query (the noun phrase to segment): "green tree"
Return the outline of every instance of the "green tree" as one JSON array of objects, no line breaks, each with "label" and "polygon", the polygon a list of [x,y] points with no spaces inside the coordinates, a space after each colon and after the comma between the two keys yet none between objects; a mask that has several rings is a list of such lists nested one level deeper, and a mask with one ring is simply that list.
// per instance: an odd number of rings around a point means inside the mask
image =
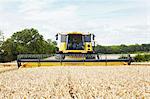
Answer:
[{"label": "green tree", "polygon": [[13,43],[12,39],[7,39],[2,45],[2,50],[4,50],[3,57],[3,61],[10,61],[15,59],[16,58],[16,54],[15,56],[16,52],[14,42]]},{"label": "green tree", "polygon": [[30,28],[32,29],[25,29],[21,31],[16,32],[11,36],[12,37],[8,39],[3,43],[2,48],[4,50],[5,54],[4,61],[8,61],[15,60],[18,54],[47,54],[54,53],[55,51],[56,46],[55,42],[51,41],[52,42],[47,42],[49,41],[44,40],[43,36],[39,34],[39,33],[36,29]]}]

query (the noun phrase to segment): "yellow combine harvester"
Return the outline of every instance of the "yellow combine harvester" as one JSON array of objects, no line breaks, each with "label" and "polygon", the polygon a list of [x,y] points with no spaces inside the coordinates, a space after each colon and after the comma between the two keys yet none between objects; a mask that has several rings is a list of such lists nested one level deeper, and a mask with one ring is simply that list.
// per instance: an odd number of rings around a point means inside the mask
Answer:
[{"label": "yellow combine harvester", "polygon": [[130,57],[126,59],[107,59],[109,58],[101,59],[99,57],[100,55],[94,51],[95,43],[95,35],[90,33],[86,33],[76,32],[69,32],[67,33],[60,33],[56,34],[56,39],[58,44],[58,48],[59,48],[56,54],[54,55],[43,55],[45,54],[39,55],[33,55],[29,54],[25,55],[18,55],[17,64],[18,62],[18,68],[21,66],[28,67],[47,66],[102,66],[122,65],[130,65],[131,61],[131,57]]}]

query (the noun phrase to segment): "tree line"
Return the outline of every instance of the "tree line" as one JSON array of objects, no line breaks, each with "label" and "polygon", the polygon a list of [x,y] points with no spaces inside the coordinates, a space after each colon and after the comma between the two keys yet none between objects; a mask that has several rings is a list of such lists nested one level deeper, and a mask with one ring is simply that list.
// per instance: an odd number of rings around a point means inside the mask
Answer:
[{"label": "tree line", "polygon": [[121,44],[123,45],[113,46],[106,46],[98,45],[95,47],[95,51],[98,53],[107,54],[128,54],[131,53],[129,54],[136,53],[143,53],[148,52],[146,53],[150,52],[150,44],[139,44],[131,45],[127,45]]}]

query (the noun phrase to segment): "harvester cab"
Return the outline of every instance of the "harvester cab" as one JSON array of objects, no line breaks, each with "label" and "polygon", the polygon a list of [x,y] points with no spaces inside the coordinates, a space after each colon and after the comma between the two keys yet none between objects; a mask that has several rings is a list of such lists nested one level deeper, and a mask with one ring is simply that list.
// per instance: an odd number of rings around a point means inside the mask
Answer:
[{"label": "harvester cab", "polygon": [[95,36],[96,35],[89,33],[85,34],[80,32],[71,32],[67,33],[58,33],[56,36],[56,38],[58,45],[59,50],[58,53],[69,53],[67,54],[71,53],[70,54],[74,53],[77,54],[82,53],[86,54],[90,53],[94,53],[94,49],[93,49],[95,45],[94,46],[95,42],[94,40]]}]

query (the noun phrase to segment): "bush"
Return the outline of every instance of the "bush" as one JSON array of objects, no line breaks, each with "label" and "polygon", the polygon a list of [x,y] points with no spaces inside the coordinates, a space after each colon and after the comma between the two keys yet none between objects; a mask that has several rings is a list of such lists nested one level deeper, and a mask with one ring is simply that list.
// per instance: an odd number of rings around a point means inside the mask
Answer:
[{"label": "bush", "polygon": [[135,56],[134,59],[135,62],[143,62],[150,61],[150,54],[146,54],[142,55],[139,54]]},{"label": "bush", "polygon": [[150,61],[150,54],[148,55],[147,53],[145,56],[145,60],[148,61]]}]

